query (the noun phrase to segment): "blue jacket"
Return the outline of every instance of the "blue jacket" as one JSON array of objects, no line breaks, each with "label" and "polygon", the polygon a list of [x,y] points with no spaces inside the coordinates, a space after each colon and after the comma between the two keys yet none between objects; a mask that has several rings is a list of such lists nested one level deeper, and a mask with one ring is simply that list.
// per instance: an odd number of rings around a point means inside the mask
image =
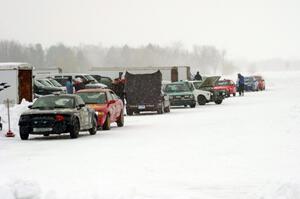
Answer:
[{"label": "blue jacket", "polygon": [[238,81],[239,85],[243,85],[244,83],[244,76],[243,76],[240,74],[238,74]]},{"label": "blue jacket", "polygon": [[67,94],[73,94],[73,86],[72,82],[68,81],[66,83],[66,88]]}]

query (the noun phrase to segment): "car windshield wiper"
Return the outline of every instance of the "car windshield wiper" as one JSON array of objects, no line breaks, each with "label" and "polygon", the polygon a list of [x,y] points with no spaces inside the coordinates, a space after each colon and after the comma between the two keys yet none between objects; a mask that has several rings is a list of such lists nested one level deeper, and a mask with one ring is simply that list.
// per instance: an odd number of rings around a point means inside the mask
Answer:
[{"label": "car windshield wiper", "polygon": [[38,106],[30,108],[33,109],[42,109],[46,110],[49,109],[53,109],[53,107],[45,107],[41,106]]},{"label": "car windshield wiper", "polygon": [[55,106],[52,108],[69,108],[71,107],[61,106]]}]

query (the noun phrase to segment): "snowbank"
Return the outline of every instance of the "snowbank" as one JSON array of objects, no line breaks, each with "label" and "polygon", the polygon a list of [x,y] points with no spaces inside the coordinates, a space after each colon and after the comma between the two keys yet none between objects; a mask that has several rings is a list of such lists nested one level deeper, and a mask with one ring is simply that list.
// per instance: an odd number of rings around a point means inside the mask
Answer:
[{"label": "snowbank", "polygon": [[[28,110],[28,106],[33,103],[31,103],[23,99],[20,104],[17,104],[12,107],[10,107],[10,112],[11,120],[10,118],[11,124],[11,129],[15,134],[19,132],[18,125],[19,118],[22,113],[27,110]],[[8,119],[7,106],[3,104],[0,104],[0,115],[2,119],[3,126],[2,133],[0,130],[0,136],[5,136],[5,134],[8,130]]]},{"label": "snowbank", "polygon": [[[271,72],[262,74],[266,80],[266,91],[246,93],[244,97],[232,97],[224,101],[221,105],[209,104],[193,108],[178,108],[172,109],[170,114],[146,114],[129,117],[125,117],[125,126],[119,129],[115,124],[110,131],[98,131],[97,135],[91,136],[85,131],[78,139],[71,139],[67,136],[30,136],[29,140],[23,141],[18,138],[6,138],[1,131],[0,145],[0,199],[63,199],[67,198],[80,199],[180,199],[192,198],[221,199],[300,199],[300,103],[300,72]],[[13,129],[17,134],[18,130],[17,124],[20,113],[27,109],[28,101],[12,108]],[[5,119],[4,107],[0,107],[0,114]]]}]

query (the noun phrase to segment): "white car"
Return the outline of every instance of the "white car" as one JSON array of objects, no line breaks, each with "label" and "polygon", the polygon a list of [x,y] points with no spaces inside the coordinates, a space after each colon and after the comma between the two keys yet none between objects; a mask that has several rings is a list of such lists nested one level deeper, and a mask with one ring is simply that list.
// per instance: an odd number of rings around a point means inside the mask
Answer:
[{"label": "white car", "polygon": [[199,105],[204,105],[209,102],[214,102],[217,104],[221,104],[224,99],[225,99],[226,95],[226,90],[218,90],[214,89],[214,87],[216,83],[220,78],[220,76],[212,76],[214,77],[209,77],[207,78],[203,81],[188,81],[188,83],[195,97],[196,101]]}]

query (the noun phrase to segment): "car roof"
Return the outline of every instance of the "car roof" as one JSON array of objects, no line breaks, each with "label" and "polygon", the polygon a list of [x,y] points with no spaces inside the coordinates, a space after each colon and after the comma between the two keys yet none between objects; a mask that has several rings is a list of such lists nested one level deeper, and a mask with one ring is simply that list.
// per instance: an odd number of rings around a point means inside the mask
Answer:
[{"label": "car roof", "polygon": [[82,89],[77,91],[77,93],[81,93],[92,92],[108,92],[113,91],[111,89],[97,88],[93,89]]}]

